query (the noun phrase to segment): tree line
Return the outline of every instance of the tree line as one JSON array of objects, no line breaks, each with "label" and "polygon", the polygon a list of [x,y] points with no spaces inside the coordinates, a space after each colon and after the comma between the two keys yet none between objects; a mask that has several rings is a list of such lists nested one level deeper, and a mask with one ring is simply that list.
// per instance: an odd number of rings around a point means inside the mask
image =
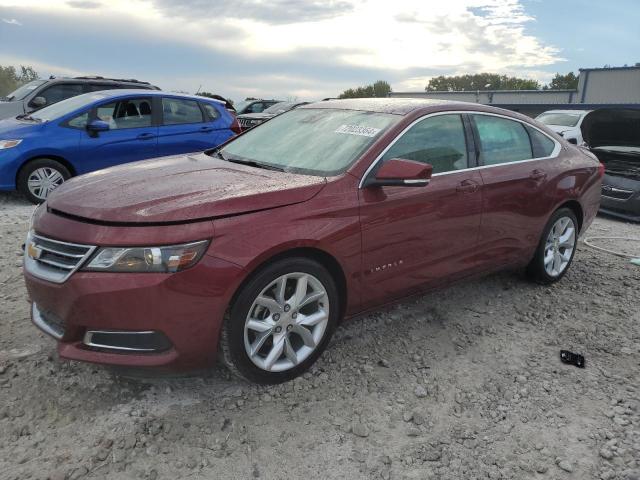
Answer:
[{"label": "tree line", "polygon": [[[451,92],[460,91],[507,90],[545,90],[576,89],[578,84],[578,76],[572,72],[565,74],[557,73],[548,84],[543,85],[537,80],[490,73],[483,73],[453,76],[440,76],[430,79],[425,88],[427,92],[442,91],[447,91]],[[342,99],[353,98],[387,97],[392,90],[390,84],[382,79],[372,84],[360,87],[347,89],[338,96]]]},{"label": "tree line", "polygon": [[39,78],[38,74],[31,66],[20,66],[18,71],[13,65],[5,67],[0,65],[0,97],[3,97],[15,90],[22,85],[31,81]]}]

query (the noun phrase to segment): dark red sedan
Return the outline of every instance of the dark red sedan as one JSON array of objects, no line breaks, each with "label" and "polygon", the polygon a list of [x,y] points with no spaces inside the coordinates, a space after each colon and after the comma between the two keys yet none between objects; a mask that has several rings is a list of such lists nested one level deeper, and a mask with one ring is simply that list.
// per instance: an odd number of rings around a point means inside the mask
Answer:
[{"label": "dark red sedan", "polygon": [[144,161],[88,174],[65,183],[35,213],[27,241],[24,268],[34,324],[57,339],[62,358],[108,364],[181,368],[199,367],[212,363],[218,354],[234,372],[254,382],[271,383],[288,380],[305,371],[320,355],[340,320],[408,296],[471,276],[507,268],[525,267],[532,279],[545,284],[560,280],[571,264],[579,234],[586,230],[598,210],[603,169],[593,155],[571,144],[529,118],[508,111],[472,104],[402,99],[323,101],[285,113],[209,152]]}]

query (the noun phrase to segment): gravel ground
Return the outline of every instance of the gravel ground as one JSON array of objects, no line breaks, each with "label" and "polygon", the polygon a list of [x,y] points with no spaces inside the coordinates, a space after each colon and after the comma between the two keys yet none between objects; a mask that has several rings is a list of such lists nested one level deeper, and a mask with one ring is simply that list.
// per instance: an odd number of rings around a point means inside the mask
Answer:
[{"label": "gravel ground", "polygon": [[[273,387],[257,387],[232,378],[223,367],[183,378],[128,378],[105,368],[58,360],[53,341],[31,326],[21,272],[21,246],[32,207],[16,195],[0,195],[0,236],[3,266],[0,272],[0,478],[213,479],[481,479],[640,479],[640,268],[623,259],[580,246],[571,270],[561,282],[550,288],[530,284],[517,272],[498,274],[427,295],[343,324],[312,371],[291,383]],[[640,226],[598,217],[588,234],[640,237]],[[585,370],[560,363],[559,349],[581,352],[587,357]]]}]

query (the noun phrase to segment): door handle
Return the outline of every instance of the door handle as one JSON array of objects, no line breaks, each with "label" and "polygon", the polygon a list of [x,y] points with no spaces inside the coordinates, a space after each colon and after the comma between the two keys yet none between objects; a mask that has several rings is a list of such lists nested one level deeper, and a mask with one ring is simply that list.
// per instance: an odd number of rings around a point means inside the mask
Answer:
[{"label": "door handle", "polygon": [[155,134],[146,132],[148,133],[142,133],[137,136],[137,139],[142,140],[147,140],[155,138],[156,136]]},{"label": "door handle", "polygon": [[456,186],[456,191],[460,193],[473,193],[477,191],[479,187],[478,183],[472,180],[465,180],[461,182]]},{"label": "door handle", "polygon": [[547,175],[544,170],[538,169],[532,170],[529,176],[530,178],[536,180],[540,180],[544,179],[548,176]]},{"label": "door handle", "polygon": [[204,133],[212,132],[215,129],[212,127],[203,127],[199,130]]}]

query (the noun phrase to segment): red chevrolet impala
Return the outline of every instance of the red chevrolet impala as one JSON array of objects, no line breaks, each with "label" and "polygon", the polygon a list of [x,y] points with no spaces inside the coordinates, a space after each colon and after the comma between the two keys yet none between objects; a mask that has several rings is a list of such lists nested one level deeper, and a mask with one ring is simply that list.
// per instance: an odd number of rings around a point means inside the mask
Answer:
[{"label": "red chevrolet impala", "polygon": [[602,168],[593,155],[570,144],[539,123],[516,113],[473,104],[403,99],[366,99],[319,102],[282,114],[213,151],[145,161],[91,173],[65,183],[35,212],[26,245],[24,270],[34,324],[58,340],[59,353],[64,358],[107,364],[190,369],[210,364],[218,355],[236,374],[255,382],[275,384],[303,373],[320,355],[339,321],[413,294],[472,276],[507,268],[525,267],[531,279],[545,284],[559,280],[570,266],[579,234],[585,231],[598,211]]}]

